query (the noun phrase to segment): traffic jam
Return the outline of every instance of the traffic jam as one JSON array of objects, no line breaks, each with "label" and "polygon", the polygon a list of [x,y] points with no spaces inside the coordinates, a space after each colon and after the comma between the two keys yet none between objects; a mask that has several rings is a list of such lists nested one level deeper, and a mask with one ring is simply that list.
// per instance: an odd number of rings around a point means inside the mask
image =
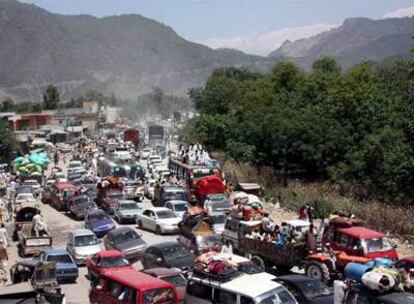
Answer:
[{"label": "traffic jam", "polygon": [[2,199],[0,241],[1,272],[0,303],[97,303],[152,304],[204,303],[241,304],[350,303],[397,304],[414,303],[414,257],[399,257],[396,245],[385,234],[371,229],[354,214],[339,210],[325,219],[315,219],[312,204],[305,205],[290,218],[281,220],[274,216],[275,207],[265,201],[265,190],[259,183],[228,178],[232,173],[223,171],[219,162],[201,144],[181,142],[172,123],[168,121],[155,121],[132,126],[116,125],[70,140],[63,138],[58,142],[48,142],[25,155],[17,156],[11,165],[1,165]]}]

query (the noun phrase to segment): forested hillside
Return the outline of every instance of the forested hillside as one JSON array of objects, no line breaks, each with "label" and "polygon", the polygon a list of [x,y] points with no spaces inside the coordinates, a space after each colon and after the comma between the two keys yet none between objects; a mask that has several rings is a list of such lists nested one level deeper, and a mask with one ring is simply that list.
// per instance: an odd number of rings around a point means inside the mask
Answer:
[{"label": "forested hillside", "polygon": [[190,95],[201,116],[190,122],[185,133],[195,141],[201,141],[211,149],[223,150],[238,161],[273,167],[277,173],[289,178],[298,178],[308,181],[331,181],[361,198],[379,198],[401,203],[413,202],[414,165],[414,60],[399,61],[380,67],[367,63],[360,64],[344,72],[331,57],[314,62],[312,72],[306,73],[290,62],[279,63],[266,75],[252,73],[246,70],[233,68],[216,70],[203,88],[191,90]]}]

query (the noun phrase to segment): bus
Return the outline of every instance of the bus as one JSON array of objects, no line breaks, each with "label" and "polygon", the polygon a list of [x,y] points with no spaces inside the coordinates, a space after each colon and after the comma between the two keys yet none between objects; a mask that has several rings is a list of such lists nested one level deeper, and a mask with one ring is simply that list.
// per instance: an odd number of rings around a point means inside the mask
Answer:
[{"label": "bus", "polygon": [[127,163],[117,163],[106,158],[98,160],[97,168],[97,173],[99,177],[103,177],[112,176],[120,178],[124,178],[133,180],[140,179],[144,179],[145,173],[142,167],[139,163],[135,162]]}]

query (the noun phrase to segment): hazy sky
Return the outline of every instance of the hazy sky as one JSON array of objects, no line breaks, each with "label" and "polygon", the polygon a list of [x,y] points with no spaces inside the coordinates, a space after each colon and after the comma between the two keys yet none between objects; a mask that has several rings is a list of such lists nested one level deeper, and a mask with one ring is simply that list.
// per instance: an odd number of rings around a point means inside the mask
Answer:
[{"label": "hazy sky", "polygon": [[414,0],[22,0],[20,2],[33,3],[53,12],[65,14],[89,14],[97,16],[103,16],[136,13],[162,22],[172,27],[180,35],[190,40],[200,42],[213,47],[231,47],[258,54],[265,54],[277,48],[286,39],[295,40],[300,38],[307,37],[341,24],[344,19],[350,17],[367,17],[377,19],[387,17],[401,17],[414,15]]}]

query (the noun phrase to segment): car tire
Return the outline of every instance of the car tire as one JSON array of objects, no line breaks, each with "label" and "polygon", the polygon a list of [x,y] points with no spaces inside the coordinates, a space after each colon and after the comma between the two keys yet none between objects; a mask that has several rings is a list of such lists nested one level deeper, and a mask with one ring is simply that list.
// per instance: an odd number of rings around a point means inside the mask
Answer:
[{"label": "car tire", "polygon": [[139,220],[138,223],[138,228],[142,230],[143,228],[143,224],[141,220]]},{"label": "car tire", "polygon": [[158,225],[157,224],[155,232],[157,235],[161,235],[162,233],[161,227]]}]

